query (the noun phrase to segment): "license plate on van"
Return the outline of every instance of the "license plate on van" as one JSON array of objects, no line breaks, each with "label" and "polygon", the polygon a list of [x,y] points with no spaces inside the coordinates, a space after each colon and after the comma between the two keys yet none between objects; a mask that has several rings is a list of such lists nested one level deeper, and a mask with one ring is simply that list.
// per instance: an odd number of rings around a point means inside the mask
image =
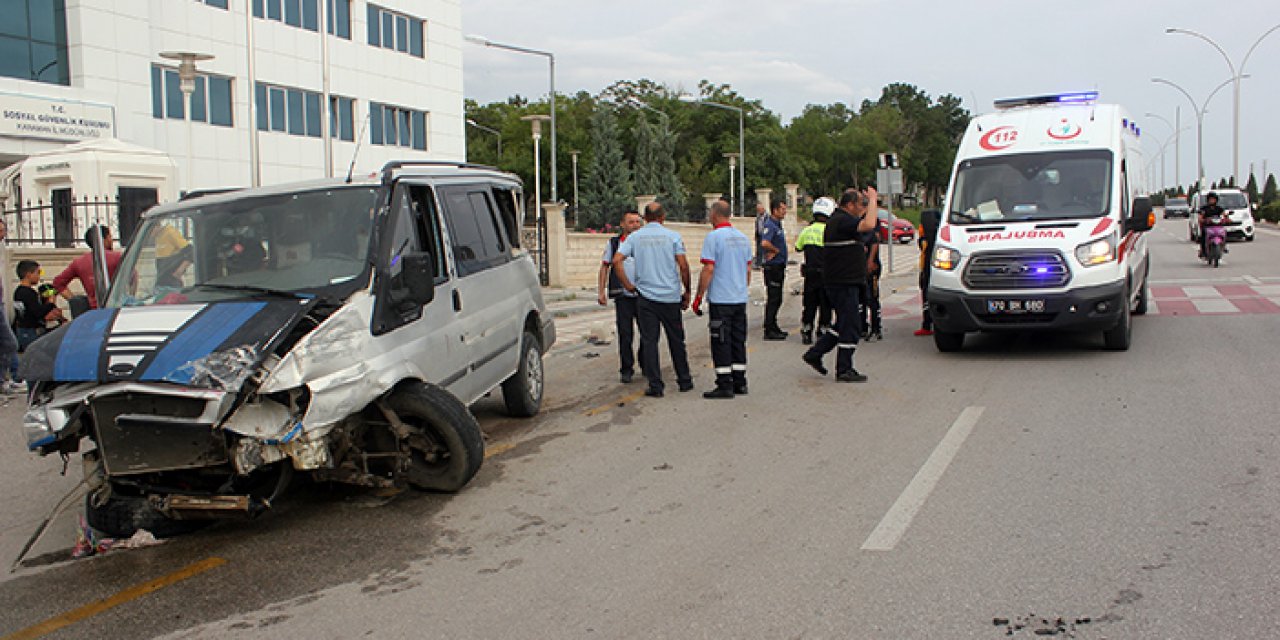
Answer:
[{"label": "license plate on van", "polygon": [[1046,307],[1045,300],[1041,299],[1020,299],[1016,300],[1002,299],[987,299],[987,309],[989,314],[1012,314],[1010,315],[1033,313],[1044,313]]}]

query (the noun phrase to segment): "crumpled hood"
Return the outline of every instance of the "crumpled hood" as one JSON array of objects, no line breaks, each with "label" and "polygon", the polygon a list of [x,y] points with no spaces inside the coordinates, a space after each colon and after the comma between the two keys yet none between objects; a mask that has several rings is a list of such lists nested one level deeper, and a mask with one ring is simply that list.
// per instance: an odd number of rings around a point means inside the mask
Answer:
[{"label": "crumpled hood", "polygon": [[196,387],[235,391],[288,334],[291,329],[316,303],[315,299],[238,301],[93,310],[29,346],[22,358],[21,377],[33,381],[78,382],[166,382]]}]

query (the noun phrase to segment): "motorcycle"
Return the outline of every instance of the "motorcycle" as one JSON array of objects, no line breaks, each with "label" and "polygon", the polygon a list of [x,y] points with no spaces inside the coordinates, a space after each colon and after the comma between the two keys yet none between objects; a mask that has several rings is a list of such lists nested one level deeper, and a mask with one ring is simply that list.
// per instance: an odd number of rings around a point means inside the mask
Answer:
[{"label": "motorcycle", "polygon": [[1222,217],[1207,218],[1203,232],[1205,236],[1205,261],[1213,267],[1217,268],[1224,253],[1227,237],[1225,222]]}]

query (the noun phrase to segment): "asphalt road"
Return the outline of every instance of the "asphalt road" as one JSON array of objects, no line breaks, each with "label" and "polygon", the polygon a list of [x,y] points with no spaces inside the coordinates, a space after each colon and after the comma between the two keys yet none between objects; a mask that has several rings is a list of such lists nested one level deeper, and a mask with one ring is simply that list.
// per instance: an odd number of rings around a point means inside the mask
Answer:
[{"label": "asphalt road", "polygon": [[[941,355],[908,318],[889,320],[885,340],[858,349],[858,366],[872,381],[848,386],[818,376],[799,361],[800,342],[751,342],[750,396],[714,402],[672,390],[664,399],[640,398],[641,384],[615,385],[612,347],[566,350],[548,358],[550,410],[532,422],[502,419],[493,400],[475,407],[490,437],[489,457],[473,484],[455,497],[301,488],[267,518],[225,525],[157,546],[68,562],[71,526],[64,521],[41,547],[41,566],[24,567],[0,581],[0,635],[48,621],[65,625],[49,638],[207,637],[672,638],[1006,638],[1048,633],[1081,638],[1259,638],[1280,636],[1280,494],[1276,338],[1280,325],[1280,232],[1265,230],[1254,243],[1237,243],[1219,270],[1197,264],[1182,221],[1163,221],[1151,234],[1156,313],[1136,320],[1132,350],[1112,354],[1095,335],[999,335],[971,337],[966,353]],[[79,476],[60,478],[56,461],[28,459],[16,431],[17,408],[0,408],[12,435],[0,441],[0,493],[7,513],[0,527],[0,552],[16,551],[38,521]],[[712,383],[702,321],[687,316],[699,390]],[[787,318],[798,314],[797,299],[788,298]]]}]

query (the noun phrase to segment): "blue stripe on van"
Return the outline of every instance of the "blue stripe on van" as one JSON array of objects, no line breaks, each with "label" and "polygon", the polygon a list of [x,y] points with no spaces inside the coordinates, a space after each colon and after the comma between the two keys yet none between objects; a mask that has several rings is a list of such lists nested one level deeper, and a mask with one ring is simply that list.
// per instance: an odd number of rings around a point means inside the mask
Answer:
[{"label": "blue stripe on van", "polygon": [[53,380],[66,382],[89,381],[98,381],[99,362],[103,349],[106,333],[116,315],[116,309],[99,309],[83,314],[68,325],[65,335],[62,339],[54,364]]},{"label": "blue stripe on van", "polygon": [[221,303],[212,305],[192,320],[173,338],[160,351],[141,377],[141,381],[164,381],[182,384],[189,384],[195,371],[186,364],[207,356],[220,346],[224,341],[244,325],[267,305],[263,302],[246,303]]}]

